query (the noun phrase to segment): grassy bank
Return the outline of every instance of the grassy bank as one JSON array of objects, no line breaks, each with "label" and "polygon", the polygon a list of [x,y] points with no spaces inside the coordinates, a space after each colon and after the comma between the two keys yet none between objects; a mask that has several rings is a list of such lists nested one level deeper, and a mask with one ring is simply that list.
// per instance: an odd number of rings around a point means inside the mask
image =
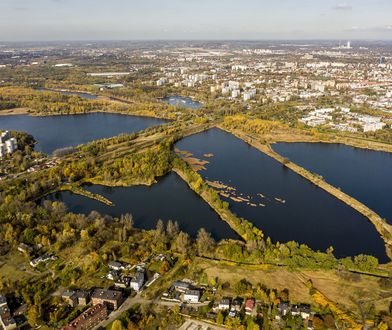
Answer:
[{"label": "grassy bank", "polygon": [[257,240],[264,237],[263,232],[257,228],[250,222],[244,219],[238,217],[230,211],[228,203],[221,200],[218,194],[214,189],[209,187],[203,180],[199,174],[192,170],[186,162],[179,158],[177,158],[174,163],[173,170],[176,173],[187,183],[189,187],[193,190],[207,202],[221,218],[223,221],[227,222],[232,229],[241,237],[246,241],[251,240]]},{"label": "grassy bank", "polygon": [[392,258],[392,226],[390,225],[375,212],[354,198],[346,194],[337,188],[324,181],[321,177],[310,172],[298,165],[292,162],[273,151],[269,144],[261,143],[257,136],[251,135],[240,130],[234,129],[228,129],[221,127],[223,129],[231,133],[282,164],[293,171],[329,193],[354,209],[369,219],[373,224],[385,242],[387,254],[391,260]]},{"label": "grassy bank", "polygon": [[68,184],[64,185],[63,185],[57,190],[60,191],[70,191],[75,194],[79,195],[92,199],[96,200],[109,206],[114,206],[114,204],[109,200],[103,196],[98,194],[93,193],[89,191],[83,189],[79,186]]},{"label": "grassy bank", "polygon": [[345,144],[343,145],[369,150],[388,152],[392,153],[392,144],[386,143],[382,141],[365,137],[357,133],[339,132],[323,132],[316,129],[304,129],[291,127],[283,123],[276,121],[263,120],[249,117],[245,115],[226,116],[220,128],[225,128],[231,130],[238,130],[250,135],[255,135],[266,144],[282,142],[288,142],[293,143],[297,142],[316,143]]}]

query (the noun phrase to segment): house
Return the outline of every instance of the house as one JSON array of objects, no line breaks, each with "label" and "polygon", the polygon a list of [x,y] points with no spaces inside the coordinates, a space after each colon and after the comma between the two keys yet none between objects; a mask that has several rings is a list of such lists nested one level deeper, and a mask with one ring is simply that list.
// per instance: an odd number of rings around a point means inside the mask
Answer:
[{"label": "house", "polygon": [[174,282],[173,282],[172,286],[174,289],[174,290],[179,292],[184,293],[190,288],[190,284],[186,282],[182,281],[176,281]]},{"label": "house", "polygon": [[89,303],[90,299],[90,295],[89,292],[82,290],[78,290],[75,294],[77,300],[77,304],[80,306],[85,306]]},{"label": "house", "polygon": [[277,307],[279,314],[283,316],[287,315],[287,314],[289,311],[289,304],[285,302],[280,302],[282,303],[279,303]]},{"label": "house", "polygon": [[108,265],[109,269],[117,271],[123,270],[125,268],[122,263],[113,261],[109,262]]},{"label": "house", "polygon": [[7,305],[7,301],[5,297],[6,296],[0,295],[0,307],[6,306]]},{"label": "house", "polygon": [[10,131],[6,131],[0,134],[0,157],[2,157],[6,155],[7,154],[14,152],[18,148],[17,144],[17,140],[14,138],[10,136],[12,135],[8,132]]},{"label": "house", "polygon": [[30,261],[30,265],[35,268],[36,267],[41,263],[47,262],[51,260],[56,260],[57,258],[57,256],[53,253],[48,253]]},{"label": "house", "polygon": [[232,311],[233,309],[238,312],[240,311],[243,303],[243,299],[238,297],[234,299],[233,300],[231,306]]},{"label": "house", "polygon": [[200,291],[198,290],[187,290],[184,295],[184,301],[191,303],[198,303],[200,299]]},{"label": "house", "polygon": [[87,291],[81,290],[76,291],[72,291],[66,290],[62,295],[62,299],[64,299],[71,307],[80,306],[86,306],[89,302],[89,294]]},{"label": "house", "polygon": [[98,304],[93,306],[84,312],[79,316],[69,323],[66,327],[62,328],[62,330],[87,330],[92,329],[98,324],[102,321],[107,318],[108,314],[108,310],[106,304]]},{"label": "house", "polygon": [[136,291],[140,291],[143,286],[144,282],[144,280],[145,276],[143,271],[138,271],[132,279],[130,283],[131,288]]},{"label": "house", "polygon": [[91,296],[92,304],[94,305],[103,304],[107,305],[108,309],[115,310],[121,305],[122,301],[123,295],[121,291],[111,290],[96,289]]},{"label": "house", "polygon": [[299,307],[300,314],[303,319],[309,319],[311,314],[311,310],[310,305],[303,304],[302,303]]},{"label": "house", "polygon": [[294,316],[300,315],[300,310],[298,306],[294,305],[291,307],[291,314]]},{"label": "house", "polygon": [[7,330],[16,329],[17,327],[16,322],[12,316],[8,306],[6,298],[2,295],[0,295],[0,325],[3,329]]},{"label": "house", "polygon": [[123,276],[116,281],[115,282],[115,287],[122,288],[128,288],[130,285],[131,281],[131,277],[125,276]]},{"label": "house", "polygon": [[62,299],[66,301],[71,307],[77,306],[77,299],[75,293],[75,291],[68,291],[68,290],[64,292],[61,297],[62,297]]},{"label": "house", "polygon": [[33,247],[30,246],[24,243],[20,243],[17,249],[18,249],[19,252],[26,254],[31,254],[29,253],[33,252]]},{"label": "house", "polygon": [[107,275],[106,277],[110,280],[116,281],[120,276],[120,271],[118,270],[110,270]]},{"label": "house", "polygon": [[247,315],[251,315],[253,312],[255,305],[255,300],[253,299],[247,299],[245,303],[245,314]]},{"label": "house", "polygon": [[218,305],[218,309],[221,310],[228,310],[230,309],[230,305],[231,299],[229,298],[225,298],[221,299]]}]

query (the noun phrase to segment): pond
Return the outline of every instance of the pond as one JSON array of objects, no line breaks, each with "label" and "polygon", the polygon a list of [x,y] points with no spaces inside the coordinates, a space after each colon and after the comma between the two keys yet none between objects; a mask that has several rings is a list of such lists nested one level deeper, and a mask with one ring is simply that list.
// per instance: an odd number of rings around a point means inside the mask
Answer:
[{"label": "pond", "polygon": [[164,124],[165,120],[146,117],[131,116],[119,114],[103,113],[93,113],[89,114],[73,115],[40,116],[18,115],[0,116],[0,130],[13,130],[26,132],[34,137],[38,143],[34,149],[49,154],[55,150],[66,147],[75,146],[99,139],[112,137],[124,133],[130,133],[139,131],[149,127]]},{"label": "pond", "polygon": [[195,101],[191,98],[190,97],[176,96],[169,96],[164,98],[163,97],[162,101],[171,105],[176,106],[181,106],[195,110],[203,106],[202,105],[200,102]]},{"label": "pond", "polygon": [[381,262],[387,261],[384,244],[378,233],[368,219],[353,209],[282,165],[273,159],[230,134],[218,129],[211,130],[188,137],[178,142],[176,148],[193,154],[197,158],[209,162],[203,166],[206,168],[199,173],[221,191],[223,200],[229,202],[231,210],[238,215],[251,221],[275,241],[286,242],[292,240],[306,244],[316,250],[325,251],[329,246],[333,246],[335,255],[339,257],[358,255],[362,253],[377,256]]},{"label": "pond", "polygon": [[212,234],[215,239],[220,239],[231,238],[238,239],[237,234],[223,221],[219,217],[208,204],[203,201],[198,195],[191,190],[185,182],[174,173],[171,173],[159,179],[157,183],[151,186],[146,186],[118,187],[112,188],[99,185],[84,186],[85,189],[94,193],[102,195],[113,202],[116,206],[108,206],[95,200],[68,192],[58,192],[50,195],[44,198],[50,200],[62,201],[68,206],[68,210],[77,213],[89,214],[91,211],[95,210],[102,214],[106,214],[118,217],[122,214],[129,213],[133,215],[136,227],[147,229],[152,229],[156,227],[156,222],[160,219],[166,223],[170,219],[174,221],[178,221],[181,230],[188,232],[191,236],[196,237],[199,229],[203,227]]},{"label": "pond", "polygon": [[392,154],[384,152],[374,151],[352,147],[341,144],[313,143],[280,143],[273,146],[274,150],[303,167],[315,173],[322,175],[327,182],[337,187],[339,187],[345,192],[363,203],[372,209],[382,217],[386,219],[388,223],[392,224],[392,205],[391,201],[392,191]]}]

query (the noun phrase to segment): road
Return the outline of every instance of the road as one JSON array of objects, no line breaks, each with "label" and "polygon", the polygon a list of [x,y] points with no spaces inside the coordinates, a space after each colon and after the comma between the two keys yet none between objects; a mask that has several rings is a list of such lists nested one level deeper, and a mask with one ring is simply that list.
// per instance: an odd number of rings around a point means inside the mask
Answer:
[{"label": "road", "polygon": [[[154,299],[146,299],[141,297],[141,291],[136,296],[132,297],[128,297],[119,308],[111,313],[107,318],[92,329],[104,329],[108,325],[120,317],[123,312],[129,309],[135,304],[147,304],[151,303],[172,307],[180,304],[177,302],[163,301],[158,298]],[[206,306],[210,302],[204,302],[202,303],[195,304],[191,304],[188,306],[197,307]]]},{"label": "road", "polygon": [[128,297],[119,308],[111,313],[108,318],[103,321],[93,328],[94,329],[103,329],[108,325],[118,318],[119,318],[121,314],[125,311],[129,309],[135,304],[146,304],[151,302],[152,301],[141,297],[139,292],[136,296],[132,297]]}]

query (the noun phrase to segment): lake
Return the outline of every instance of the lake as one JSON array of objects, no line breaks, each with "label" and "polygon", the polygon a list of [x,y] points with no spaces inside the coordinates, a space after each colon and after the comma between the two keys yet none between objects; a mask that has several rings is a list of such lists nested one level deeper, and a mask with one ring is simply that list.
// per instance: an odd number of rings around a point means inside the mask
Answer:
[{"label": "lake", "polygon": [[273,146],[274,150],[303,167],[315,173],[322,175],[327,182],[337,187],[339,187],[346,193],[352,196],[372,209],[382,217],[386,219],[388,223],[392,224],[392,205],[391,201],[392,191],[392,154],[384,152],[374,151],[352,147],[340,144],[314,143],[278,143]]},{"label": "lake", "polygon": [[210,162],[199,172],[206,180],[217,181],[220,187],[225,186],[222,190],[226,197],[222,196],[223,200],[229,202],[231,210],[238,215],[252,222],[274,241],[286,242],[292,240],[306,244],[316,250],[325,250],[330,246],[334,246],[334,254],[339,257],[352,256],[363,253],[376,256],[382,262],[388,261],[383,242],[373,225],[364,216],[271,158],[232,135],[217,128],[185,138],[176,144],[177,149],[190,152],[196,157]]},{"label": "lake", "polygon": [[162,101],[171,105],[176,106],[181,106],[195,110],[203,106],[202,105],[200,102],[199,102],[192,100],[193,99],[189,97],[175,96],[170,96],[162,99]]},{"label": "lake", "polygon": [[71,115],[41,116],[18,115],[0,116],[0,130],[13,130],[26,132],[34,137],[38,143],[34,149],[48,154],[52,153],[56,149],[84,144],[98,139],[107,138],[118,135],[122,133],[130,133],[139,131],[152,126],[164,124],[165,120],[146,117],[131,116],[119,114],[103,113],[90,113],[92,114]]},{"label": "lake", "polygon": [[93,94],[81,92],[66,91],[62,90],[58,90],[43,88],[37,88],[38,91],[45,91],[59,93],[63,95],[72,95],[79,96],[79,97],[92,100],[97,99],[98,96]]},{"label": "lake", "polygon": [[82,187],[90,191],[104,196],[113,202],[116,206],[108,206],[95,200],[68,192],[60,192],[49,195],[45,199],[61,201],[67,205],[69,210],[75,213],[80,213],[89,214],[93,209],[103,214],[119,217],[121,214],[130,213],[133,215],[136,227],[147,229],[152,229],[156,227],[157,220],[162,219],[166,224],[169,219],[178,221],[181,230],[188,232],[191,236],[196,237],[198,230],[203,227],[212,234],[215,239],[233,238],[238,239],[237,234],[223,221],[219,217],[208,204],[203,201],[198,195],[191,190],[185,182],[174,173],[171,173],[159,179],[157,183],[151,186],[146,186],[118,187],[112,188],[99,185],[86,186]]}]

